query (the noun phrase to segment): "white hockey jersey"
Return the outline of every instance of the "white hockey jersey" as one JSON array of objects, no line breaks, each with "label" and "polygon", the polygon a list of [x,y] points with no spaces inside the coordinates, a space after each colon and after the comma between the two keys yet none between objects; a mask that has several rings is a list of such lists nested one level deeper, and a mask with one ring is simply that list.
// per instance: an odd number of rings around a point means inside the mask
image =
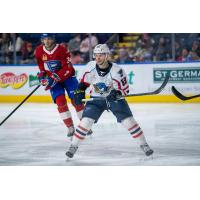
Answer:
[{"label": "white hockey jersey", "polygon": [[122,92],[122,95],[127,95],[129,91],[129,87],[127,79],[127,76],[124,70],[118,65],[114,63],[109,63],[109,69],[106,71],[101,70],[97,67],[96,66],[96,62],[94,61],[90,61],[86,66],[86,70],[82,77],[81,82],[88,86],[90,86],[90,95],[94,97],[105,97],[109,95],[110,91],[114,89],[118,90]]}]

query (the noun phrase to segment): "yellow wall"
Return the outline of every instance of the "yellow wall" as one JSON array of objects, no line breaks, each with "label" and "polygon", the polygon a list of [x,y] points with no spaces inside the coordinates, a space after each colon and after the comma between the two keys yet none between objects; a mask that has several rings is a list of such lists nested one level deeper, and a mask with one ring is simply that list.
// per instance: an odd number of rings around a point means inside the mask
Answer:
[{"label": "yellow wall", "polygon": [[[193,103],[200,103],[200,98],[196,98],[188,101],[182,101],[172,95],[148,95],[150,96],[146,96],[130,97],[126,98],[129,103],[133,102],[144,103],[153,103],[151,102],[160,103],[176,102]],[[24,98],[26,98],[26,96],[1,96],[0,94],[0,102],[3,103],[19,102],[23,101]],[[29,102],[46,103],[52,103],[52,100],[50,96],[32,96],[26,101]],[[68,100],[69,102],[69,99]]]}]

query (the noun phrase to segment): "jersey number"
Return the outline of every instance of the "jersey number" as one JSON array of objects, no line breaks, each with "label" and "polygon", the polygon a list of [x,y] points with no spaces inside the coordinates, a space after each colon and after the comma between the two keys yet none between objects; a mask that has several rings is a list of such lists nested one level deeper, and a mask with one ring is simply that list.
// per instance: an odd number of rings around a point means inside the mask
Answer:
[{"label": "jersey number", "polygon": [[125,76],[122,80],[121,78],[121,82],[124,87],[127,83],[127,80]]}]

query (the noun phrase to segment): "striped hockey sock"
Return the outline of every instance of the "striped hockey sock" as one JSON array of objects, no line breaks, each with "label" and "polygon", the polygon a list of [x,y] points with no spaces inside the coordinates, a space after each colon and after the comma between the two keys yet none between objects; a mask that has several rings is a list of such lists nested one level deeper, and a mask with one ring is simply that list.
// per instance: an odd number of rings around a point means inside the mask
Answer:
[{"label": "striped hockey sock", "polygon": [[86,134],[87,136],[88,130],[83,127],[80,125],[76,128],[74,136],[81,140],[85,139]]},{"label": "striped hockey sock", "polygon": [[77,127],[74,134],[72,141],[72,144],[76,146],[82,141],[84,140],[88,132],[88,130],[90,130],[94,122],[94,120],[89,118],[83,118],[80,123]]},{"label": "striped hockey sock", "polygon": [[146,140],[142,130],[138,124],[134,119],[135,118],[131,117],[126,119],[121,123],[123,124],[125,128],[127,128],[132,137],[132,138],[137,139],[140,145],[142,145],[146,143]]},{"label": "striped hockey sock", "polygon": [[61,118],[66,126],[67,128],[68,126],[68,136],[72,136],[74,132],[74,127],[70,111],[69,110],[65,96],[66,95],[61,95],[56,98],[56,103],[58,107],[57,108]]}]

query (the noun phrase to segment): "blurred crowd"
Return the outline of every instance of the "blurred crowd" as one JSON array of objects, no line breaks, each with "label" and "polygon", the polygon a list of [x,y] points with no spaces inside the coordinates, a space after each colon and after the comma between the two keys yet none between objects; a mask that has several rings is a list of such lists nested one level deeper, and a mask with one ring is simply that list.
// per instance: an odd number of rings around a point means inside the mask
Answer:
[{"label": "blurred crowd", "polygon": [[159,34],[153,33],[155,34],[141,34],[134,47],[128,48],[125,46],[118,49],[114,47],[112,50],[111,58],[119,63],[137,62],[141,62],[164,61],[180,61],[180,62],[200,60],[200,34],[174,34],[174,42],[173,44],[172,34]]},{"label": "blurred crowd", "polygon": [[[148,34],[137,34],[140,36],[138,38],[131,47],[124,45],[120,47],[116,44],[122,41],[122,39],[125,34],[120,33],[117,42],[116,41],[109,45],[111,52],[110,57],[112,61],[119,63],[144,62],[155,61],[178,61],[182,62],[200,60],[200,34],[196,33],[189,34],[191,33],[167,34],[154,33]],[[37,38],[37,42],[31,39],[27,40],[27,37],[23,37],[23,34],[11,33],[2,33],[0,36],[0,64],[13,64],[15,59],[15,64],[35,64],[34,55],[34,50],[36,46],[40,43],[40,38]],[[91,42],[89,39],[89,34],[71,34],[65,42],[64,38],[61,43],[61,44],[68,48],[71,54],[72,64],[81,64],[86,63],[91,59],[90,53],[90,49],[92,49],[99,43],[104,43],[113,34],[105,35],[91,34]],[[16,53],[14,55],[14,49]]]},{"label": "blurred crowd", "polygon": [[10,33],[2,33],[0,36],[0,64],[13,64],[14,60],[14,49],[16,53],[15,55],[17,64],[30,64],[35,63],[34,56],[34,50],[33,46],[31,42],[24,41],[20,36],[19,34],[14,33],[8,34]]}]

